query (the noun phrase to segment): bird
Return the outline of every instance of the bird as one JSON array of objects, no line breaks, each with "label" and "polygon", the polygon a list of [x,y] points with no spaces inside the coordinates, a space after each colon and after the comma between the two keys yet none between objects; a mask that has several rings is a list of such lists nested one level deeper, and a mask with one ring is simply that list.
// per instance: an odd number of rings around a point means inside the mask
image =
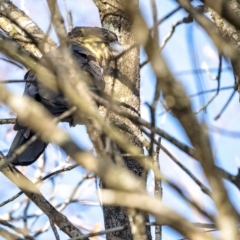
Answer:
[{"label": "bird", "polygon": [[[110,61],[123,52],[123,47],[120,43],[116,34],[109,30],[97,27],[75,27],[68,34],[68,45],[72,54],[76,61],[78,66],[83,74],[87,74],[92,81],[88,84],[90,89],[95,92],[98,93],[104,90],[105,84],[103,77],[103,70],[110,65]],[[26,81],[24,92],[23,94],[31,98],[41,104],[55,117],[60,115],[71,108],[68,102],[61,92],[54,92],[46,87],[38,81],[36,74],[30,70],[23,76]],[[23,153],[15,157],[11,163],[16,166],[18,165],[27,166],[35,162],[44,151],[48,144],[40,139],[38,138],[35,142],[30,145]],[[27,142],[35,133],[32,131],[17,120],[13,128],[17,132],[8,152],[7,157],[8,158],[21,146]],[[63,57],[59,47],[47,53],[40,59],[40,63],[47,65],[47,59],[53,60],[55,67],[64,69]],[[74,126],[79,123],[75,122],[74,114],[62,121],[69,122],[69,126]]]}]

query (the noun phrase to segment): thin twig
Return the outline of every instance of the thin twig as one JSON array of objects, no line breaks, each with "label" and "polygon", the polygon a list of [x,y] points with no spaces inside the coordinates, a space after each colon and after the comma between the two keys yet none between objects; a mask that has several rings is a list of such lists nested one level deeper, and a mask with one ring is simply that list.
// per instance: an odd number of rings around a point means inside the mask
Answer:
[{"label": "thin twig", "polygon": [[152,131],[155,131],[155,133],[166,139],[170,142],[175,145],[184,152],[193,157],[194,158],[195,158],[194,154],[195,150],[192,148],[182,143],[172,136],[163,130],[156,127],[153,130],[151,125],[152,124],[141,118],[131,114],[123,110],[117,102],[115,102],[110,105],[109,102],[99,96],[98,96],[95,94],[91,94],[91,95],[95,101],[104,106],[118,114],[122,116],[127,118],[134,123],[140,125],[141,127],[139,128],[143,129],[143,127],[145,127]]},{"label": "thin twig", "polygon": [[213,126],[209,125],[211,126],[208,125],[209,130],[214,131],[214,132],[228,137],[235,138],[240,138],[240,133],[239,131],[235,131],[227,130],[223,128],[220,128],[216,126]]},{"label": "thin twig", "polygon": [[28,224],[27,220],[29,219],[26,218],[27,214],[31,201],[28,199],[26,201],[26,207],[25,207],[23,212],[24,220],[23,221],[24,225],[24,229],[28,231],[29,231],[28,228],[27,224],[28,226],[27,222]]},{"label": "thin twig", "polygon": [[[48,217],[52,217],[56,225],[64,232],[71,237],[76,236],[83,235],[81,231],[76,227],[62,214],[55,209],[48,200],[46,200],[42,194],[36,186],[24,175],[16,168],[12,166],[8,166],[10,167],[3,168],[1,172],[15,184],[19,188],[26,194],[26,196],[34,202]],[[0,152],[2,157],[4,155]]]},{"label": "thin twig", "polygon": [[[213,221],[213,217],[203,210],[201,206],[200,206],[195,202],[192,201],[185,196],[180,188],[173,183],[168,180],[165,178],[161,176],[160,178],[157,176],[155,176],[155,180],[161,180],[161,179],[167,183],[180,194],[180,196],[192,206],[198,210],[201,213],[205,216],[212,221]],[[150,144],[148,140],[147,140],[142,136],[141,135],[141,140],[139,139],[143,144],[146,148],[148,151]],[[192,176],[198,181],[195,183],[202,185],[201,188],[202,190],[202,188],[206,190],[203,184],[195,178],[193,174],[183,166],[185,169],[186,170],[190,173],[190,177]],[[161,144],[161,148],[163,151],[166,150]],[[147,132],[144,133],[149,136],[151,135]],[[155,139],[155,144],[159,144],[158,143]],[[165,153],[169,153],[167,150]]]},{"label": "thin twig", "polygon": [[[153,157],[153,163],[157,169],[158,168],[160,171],[160,165],[159,160],[161,144],[161,138],[159,137],[157,146],[156,147],[156,151]],[[154,195],[156,198],[161,200],[162,198],[162,190],[161,181],[155,178],[155,184]],[[156,226],[155,229],[155,240],[161,240],[162,238],[162,230],[161,226]]]},{"label": "thin twig", "polygon": [[180,187],[175,184],[174,183],[167,180],[164,181],[175,190],[187,203],[194,208],[205,217],[207,217],[210,221],[214,222],[214,217],[208,213],[196,202],[189,199],[183,192]]},{"label": "thin twig", "polygon": [[[126,225],[118,227],[112,228],[106,230],[95,232],[90,233],[83,236],[78,237],[69,239],[67,240],[83,240],[89,237],[105,235],[106,234],[121,231],[125,230],[129,227],[126,223]],[[192,224],[199,228],[216,228],[215,224],[211,223],[194,223]],[[148,222],[147,221],[146,226],[163,226],[165,225],[160,225],[155,222]]]},{"label": "thin twig", "polygon": [[[190,172],[192,171],[190,171],[179,161],[162,145],[161,144],[161,148],[170,158],[172,160],[194,181],[200,188],[204,193],[211,197],[211,191],[199,180]],[[150,133],[143,129],[143,132],[148,136],[150,136]],[[155,140],[154,140],[157,145],[159,143]]]},{"label": "thin twig", "polygon": [[[187,24],[193,21],[193,20],[190,16],[190,15],[187,17],[185,17],[182,19],[173,24],[170,31],[164,39],[162,43],[159,48],[160,51],[162,51],[162,50],[173,35],[173,34],[175,31],[176,27],[180,25],[185,23],[186,24]],[[145,61],[140,64],[140,68],[141,68],[146,65],[149,61],[149,59],[146,59]],[[154,30],[154,27],[153,28]]]},{"label": "thin twig", "polygon": [[[199,54],[197,50],[198,48],[198,46],[196,46],[195,33],[194,35],[193,25],[190,25],[188,31],[186,31],[188,42],[187,46],[188,54],[190,61],[191,66],[196,69],[200,65]],[[203,78],[201,72],[199,74],[198,72],[194,78],[195,79],[194,83],[196,84],[196,88],[200,91],[202,91],[204,88],[203,84],[204,86]],[[199,97],[199,101],[201,106],[204,106],[206,101],[206,96],[204,95],[200,95]],[[205,108],[204,111],[205,114],[207,112]]]},{"label": "thin twig", "polygon": [[[172,36],[177,26],[178,26],[183,23],[184,23],[183,20],[181,20],[172,25],[172,27],[170,31],[164,39],[162,43],[159,48],[160,51],[162,51],[162,50],[165,46],[166,44]],[[144,67],[149,61],[149,59],[147,59],[140,64],[140,68]]]},{"label": "thin twig", "polygon": [[218,120],[226,109],[229,104],[234,96],[236,92],[235,88],[232,93],[223,107],[219,113],[214,119],[214,120]]},{"label": "thin twig", "polygon": [[89,175],[92,173],[87,173],[78,183],[73,190],[69,198],[65,200],[63,204],[61,204],[58,208],[58,210],[62,212],[65,208],[73,199],[77,192],[77,191],[79,188],[87,178],[88,179],[94,178]]},{"label": "thin twig", "polygon": [[[218,89],[217,88],[215,89],[211,89],[198,92],[194,94],[189,95],[189,97],[195,97],[200,95],[203,94],[214,92],[216,92]],[[234,89],[236,87],[234,86],[227,86],[229,87],[224,87],[220,88],[219,87],[219,91],[226,90]]]},{"label": "thin twig", "polygon": [[31,80],[25,80],[19,79],[21,80],[0,80],[0,84],[4,84],[19,83],[33,83],[37,81]]},{"label": "thin twig", "polygon": [[66,0],[64,0],[64,5],[67,18],[68,26],[68,31],[72,31],[73,27],[73,21],[71,11],[68,10]]},{"label": "thin twig", "polygon": [[12,60],[0,57],[0,60],[2,60],[6,62],[11,63],[11,64],[16,66],[21,69],[25,69],[25,68],[16,62],[12,61]]},{"label": "thin twig", "polygon": [[50,224],[52,229],[56,240],[60,240],[60,238],[55,225],[53,220],[51,217],[49,218]]},{"label": "thin twig", "polygon": [[206,109],[210,104],[217,96],[219,93],[220,87],[220,83],[222,68],[222,55],[219,54],[219,61],[218,74],[216,78],[218,84],[216,93],[213,95],[207,103],[195,112],[194,113],[196,114],[203,110],[207,110]]},{"label": "thin twig", "polygon": [[[185,70],[174,72],[172,73],[175,75],[179,77],[179,76],[190,75],[201,73],[206,73],[206,70],[204,69],[198,68],[200,69]],[[222,68],[222,72],[225,72],[232,71],[232,68],[230,67],[224,67],[226,68]],[[208,71],[218,71],[218,68],[209,68]]]},{"label": "thin twig", "polygon": [[[37,184],[36,185],[44,181],[45,180],[50,178],[58,174],[59,173],[66,172],[64,171],[69,171],[77,167],[78,166],[79,166],[78,164],[74,164],[74,165],[63,168],[55,171],[47,175],[36,182],[33,184]],[[0,207],[1,207],[14,200],[19,197],[19,196],[23,194],[23,191],[18,192],[16,195],[15,195],[9,199],[1,203],[0,202]]]},{"label": "thin twig", "polygon": [[156,25],[160,25],[161,24],[175,13],[181,9],[181,7],[179,6],[177,7],[169,13],[155,23],[154,26],[149,30],[152,30],[155,26]]},{"label": "thin twig", "polygon": [[[6,166],[11,163],[19,156],[30,146],[38,139],[38,134],[36,134],[32,136],[26,143],[22,145],[13,152],[12,155],[6,158],[5,156],[4,158],[4,162],[1,166],[0,164],[0,170]],[[52,120],[56,123],[60,122],[60,121],[69,116],[73,114],[77,109],[76,107],[72,107],[72,108],[66,111],[59,116],[56,117]]]},{"label": "thin twig", "polygon": [[[151,116],[151,127],[154,128],[156,123],[155,114],[156,116],[156,109],[159,97],[160,97],[160,80],[156,78],[156,84],[154,96],[151,106],[149,105],[150,112]],[[154,26],[152,30],[153,39],[156,43],[157,46],[159,42],[159,37],[157,24],[157,9],[156,5],[155,0],[151,0],[152,10],[153,14],[153,18]],[[153,141],[155,138],[155,133],[153,130],[151,133],[151,138],[149,151],[149,155],[153,157],[154,141]]]}]

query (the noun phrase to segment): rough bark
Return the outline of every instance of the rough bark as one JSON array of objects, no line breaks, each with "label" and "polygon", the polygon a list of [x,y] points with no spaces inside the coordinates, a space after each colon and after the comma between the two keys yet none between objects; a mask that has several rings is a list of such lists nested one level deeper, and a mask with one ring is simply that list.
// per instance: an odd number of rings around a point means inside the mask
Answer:
[{"label": "rough bark", "polygon": [[[139,48],[136,47],[125,54],[113,64],[109,68],[106,72],[105,80],[106,84],[105,92],[110,95],[113,99],[125,104],[124,109],[128,112],[140,117],[140,85],[139,62]],[[141,213],[134,209],[126,209],[121,207],[111,206],[104,206],[104,216],[106,229],[124,225],[131,224],[131,227],[123,231],[109,234],[107,235],[107,239],[147,239],[144,237],[146,230],[143,222],[148,218]],[[103,27],[109,29],[117,34],[120,42],[124,45],[125,49],[136,44],[136,42],[132,27],[130,22],[122,10],[122,6],[117,0],[107,1],[100,1],[94,1],[99,10],[101,21]],[[114,125],[122,127],[121,129],[127,137],[129,143],[141,147],[143,146],[135,136],[141,134],[141,130],[127,119],[120,116],[109,111],[105,108],[101,106],[100,111],[103,116],[107,116]],[[124,161],[127,167],[137,175],[143,177],[143,168],[130,157],[124,157]],[[151,240],[150,227],[147,227],[147,238]],[[126,129],[131,129],[131,132],[135,132],[134,136]],[[119,149],[121,154],[126,154],[123,150]]]},{"label": "rough bark", "polygon": [[56,45],[53,40],[46,35],[33,21],[32,19],[27,16],[24,12],[16,7],[11,1],[7,0],[0,0],[0,28],[4,31],[13,39],[17,42],[28,51],[32,53],[37,57],[41,57],[42,55],[38,48],[44,52],[48,52],[56,47]]},{"label": "rough bark", "polygon": [[240,28],[239,17],[240,19],[240,13],[237,9],[237,8],[239,5],[239,0],[218,0],[214,1],[210,0],[200,0],[209,7],[213,9],[220,15],[239,30]]},{"label": "rough bark", "polygon": [[[232,42],[240,51],[240,32],[235,26],[230,23],[216,12],[216,11],[211,8],[208,8],[208,12],[209,12],[217,27],[219,31],[223,36],[226,39],[230,42]],[[231,12],[238,16],[238,21],[240,21],[240,7],[239,3],[235,0],[230,0],[225,2],[225,8],[228,9],[228,12]],[[238,64],[233,61],[232,60],[232,64],[236,81],[236,87],[240,92],[240,68],[239,64]]]}]

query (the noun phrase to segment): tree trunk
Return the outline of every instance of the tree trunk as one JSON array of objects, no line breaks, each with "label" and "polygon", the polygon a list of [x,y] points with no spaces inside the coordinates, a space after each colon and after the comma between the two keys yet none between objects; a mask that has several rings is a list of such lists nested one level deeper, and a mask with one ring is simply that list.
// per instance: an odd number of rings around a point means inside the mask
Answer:
[{"label": "tree trunk", "polygon": [[[240,37],[240,31],[238,30],[231,24],[223,18],[216,12],[212,9],[208,7],[208,12],[209,12],[213,20],[214,20],[219,31],[223,36],[223,37],[232,43],[239,49],[240,49],[240,43],[239,45]],[[233,12],[234,13],[240,14],[240,6],[237,2],[236,0],[230,0],[226,1],[225,6],[228,10]],[[239,92],[240,92],[240,66],[233,61],[232,60],[232,64],[236,81],[236,87]]]},{"label": "tree trunk", "polygon": [[[137,47],[129,51],[108,68],[105,75],[105,79],[106,85],[105,92],[111,96],[115,100],[124,103],[124,110],[140,117],[140,88],[139,49]],[[107,234],[107,239],[140,239],[151,239],[150,227],[145,228],[145,223],[148,218],[138,211],[134,209],[125,209],[120,207],[110,206],[104,206],[104,212],[105,228],[107,229],[128,224],[128,228],[124,231]],[[118,0],[113,0],[107,1],[101,0],[96,0],[94,1],[98,8],[103,28],[109,29],[117,34],[120,42],[126,48],[135,44],[135,37],[132,31],[130,22],[122,11],[122,7]],[[136,145],[142,148],[142,145],[135,136],[141,135],[141,130],[127,119],[119,116],[109,111],[105,108],[101,106],[100,111],[103,116],[107,116],[108,118],[114,125],[119,126],[127,137],[130,144]],[[143,177],[143,168],[133,160],[130,155],[124,158],[124,161],[128,168],[137,175]],[[118,146],[120,154],[125,154]],[[138,4],[137,0],[134,1]]]}]

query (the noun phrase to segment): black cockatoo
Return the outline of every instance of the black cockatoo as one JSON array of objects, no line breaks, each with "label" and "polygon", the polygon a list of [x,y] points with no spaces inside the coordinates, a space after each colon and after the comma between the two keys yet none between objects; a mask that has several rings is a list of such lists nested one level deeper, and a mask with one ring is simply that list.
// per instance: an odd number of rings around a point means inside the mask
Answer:
[{"label": "black cockatoo", "polygon": [[[74,56],[79,67],[84,73],[89,75],[92,81],[89,85],[90,89],[97,92],[104,90],[105,84],[103,78],[103,68],[107,66],[112,59],[123,51],[123,47],[118,41],[117,35],[106,29],[94,27],[75,27],[72,31],[68,33],[69,45],[73,56]],[[38,81],[35,75],[32,71],[28,71],[25,75],[24,80],[36,80],[33,82],[27,82],[25,86],[24,94],[32,98],[43,105],[53,116],[58,116],[69,109],[70,107],[67,101],[61,93],[57,93],[52,91],[39,82]],[[47,144],[40,139],[38,139],[11,163],[15,165],[29,165],[36,161],[46,148]],[[8,157],[19,147],[27,142],[34,134],[25,126],[23,126],[17,122],[14,126],[14,130],[18,131],[14,139],[7,155]],[[64,68],[64,64],[62,60],[63,59],[59,48],[45,54],[40,61],[42,64],[46,64],[46,59],[51,58],[54,62],[56,68]],[[74,120],[74,116],[71,116],[64,120],[72,126],[77,124]]]}]

